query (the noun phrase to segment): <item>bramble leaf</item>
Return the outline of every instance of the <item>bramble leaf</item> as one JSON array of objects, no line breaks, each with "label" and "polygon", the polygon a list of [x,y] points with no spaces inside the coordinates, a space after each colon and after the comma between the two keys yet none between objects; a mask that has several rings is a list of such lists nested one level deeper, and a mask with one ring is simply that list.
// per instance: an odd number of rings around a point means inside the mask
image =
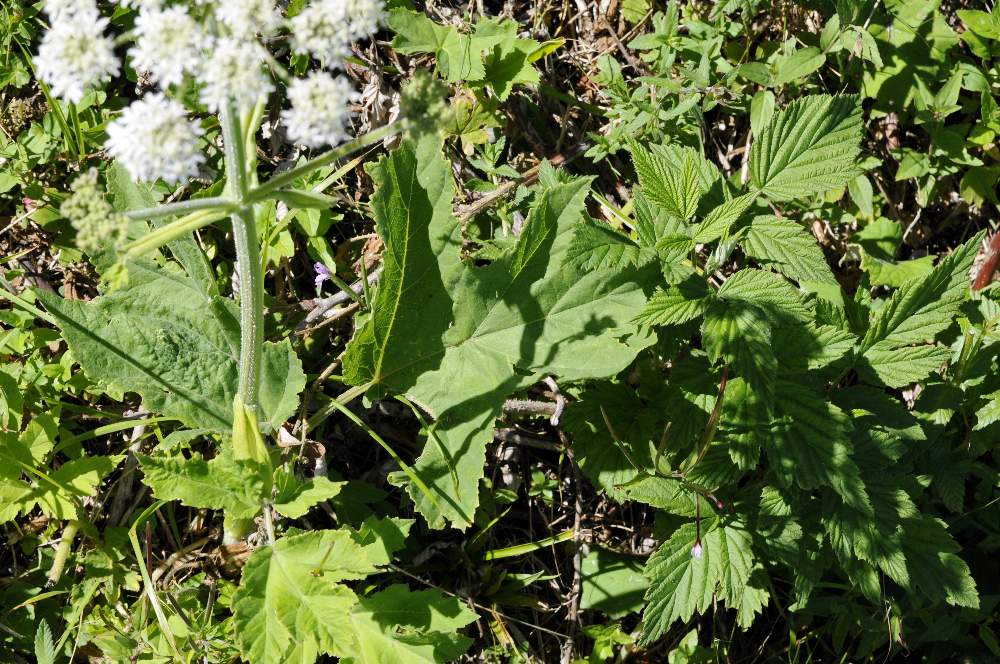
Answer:
[{"label": "bramble leaf", "polygon": [[820,193],[845,186],[858,173],[854,161],[858,155],[862,124],[861,107],[857,96],[811,95],[792,102],[786,109],[775,112],[751,147],[750,162],[750,176],[753,187],[775,201],[784,201]]},{"label": "bramble leaf", "polygon": [[754,218],[740,241],[747,255],[764,264],[772,266],[787,276],[798,281],[839,286],[815,238],[799,224],[791,220],[777,217],[763,216]]},{"label": "bramble leaf", "polygon": [[696,526],[692,522],[681,526],[648,560],[644,573],[650,582],[646,595],[647,606],[643,614],[643,644],[651,643],[667,631],[676,620],[687,620],[696,613],[704,613],[717,597],[730,608],[737,609],[737,623],[747,627],[768,601],[768,592],[750,578],[759,568],[752,550],[750,534],[738,520],[710,525],[703,524],[700,555],[694,555],[692,550],[696,542]]},{"label": "bramble leaf", "polygon": [[620,270],[632,267],[639,267],[655,259],[657,253],[650,248],[641,246],[628,237],[605,224],[588,218],[579,224],[571,244],[566,253],[566,264],[584,271],[595,270]]},{"label": "bramble leaf", "polygon": [[667,213],[685,222],[695,215],[700,198],[707,188],[700,165],[703,160],[702,156],[690,148],[670,145],[655,147],[649,150],[637,144],[632,144],[631,148],[633,160],[643,193],[651,200],[663,208]]}]

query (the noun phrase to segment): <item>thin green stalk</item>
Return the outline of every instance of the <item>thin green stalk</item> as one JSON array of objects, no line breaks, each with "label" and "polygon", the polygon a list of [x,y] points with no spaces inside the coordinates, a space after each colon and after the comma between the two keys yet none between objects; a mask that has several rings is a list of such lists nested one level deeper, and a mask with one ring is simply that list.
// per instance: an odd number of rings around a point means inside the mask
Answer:
[{"label": "thin green stalk", "polygon": [[379,435],[354,413],[335,399],[330,405],[347,417],[356,425],[363,430],[393,458],[407,476],[439,511],[442,508],[429,488],[423,481]]},{"label": "thin green stalk", "polygon": [[351,387],[336,397],[333,403],[328,404],[316,412],[307,422],[307,426],[308,430],[313,430],[325,421],[332,414],[341,409],[333,404],[345,405],[366,392],[371,387],[371,383],[363,385]]},{"label": "thin green stalk", "polygon": [[490,550],[484,553],[483,560],[494,560],[524,555],[556,544],[573,540],[574,536],[574,531],[570,529],[549,537],[534,542],[517,545],[510,547]]},{"label": "thin green stalk", "polygon": [[154,513],[167,502],[158,500],[140,514],[129,530],[128,534],[138,565],[146,594],[151,604],[161,630],[178,659],[183,660],[178,650],[173,632],[157,596],[154,585],[144,561],[144,557],[138,540],[137,529]]},{"label": "thin green stalk", "polygon": [[150,232],[126,246],[124,250],[126,260],[139,257],[161,247],[178,238],[187,236],[194,231],[209,225],[226,217],[238,211],[238,206],[230,204],[223,208],[215,208],[196,211]]},{"label": "thin green stalk", "polygon": [[256,417],[258,387],[260,367],[259,363],[263,341],[263,278],[254,213],[249,201],[249,193],[245,143],[240,121],[234,105],[230,102],[223,110],[221,117],[225,143],[225,162],[230,197],[241,206],[231,217],[238,264],[237,268],[240,286],[240,313],[241,335],[238,390],[237,397]]},{"label": "thin green stalk", "polygon": [[82,156],[85,154],[86,150],[83,133],[79,117],[77,108],[75,103],[69,103],[70,113],[73,125],[74,135],[76,139],[77,149],[77,153]]},{"label": "thin green stalk", "polygon": [[256,202],[267,199],[272,193],[293,183],[298,179],[316,170],[367,146],[382,140],[398,132],[399,128],[398,123],[393,123],[374,130],[336,148],[332,149],[289,170],[275,176],[249,193],[249,201]]},{"label": "thin green stalk", "polygon": [[128,211],[124,213],[127,218],[137,220],[151,220],[206,210],[221,210],[231,212],[237,209],[238,205],[227,197],[220,196],[187,200],[169,203],[157,206]]}]

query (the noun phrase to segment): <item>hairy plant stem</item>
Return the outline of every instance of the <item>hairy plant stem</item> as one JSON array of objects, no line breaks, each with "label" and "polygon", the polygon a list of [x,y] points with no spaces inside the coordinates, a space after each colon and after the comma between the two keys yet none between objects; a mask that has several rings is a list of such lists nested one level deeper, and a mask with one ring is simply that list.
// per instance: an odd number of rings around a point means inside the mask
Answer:
[{"label": "hairy plant stem", "polygon": [[259,363],[263,341],[263,278],[254,213],[249,197],[248,168],[244,137],[240,119],[231,101],[222,111],[221,117],[225,146],[225,162],[229,197],[240,206],[231,216],[237,260],[237,268],[240,287],[239,297],[241,332],[237,398],[247,407],[254,416],[258,416],[257,396],[260,371]]},{"label": "hairy plant stem", "polygon": [[65,525],[47,580],[47,586],[53,586],[60,580],[69,554],[72,548],[73,541],[80,527],[80,523],[76,520],[71,520]]}]

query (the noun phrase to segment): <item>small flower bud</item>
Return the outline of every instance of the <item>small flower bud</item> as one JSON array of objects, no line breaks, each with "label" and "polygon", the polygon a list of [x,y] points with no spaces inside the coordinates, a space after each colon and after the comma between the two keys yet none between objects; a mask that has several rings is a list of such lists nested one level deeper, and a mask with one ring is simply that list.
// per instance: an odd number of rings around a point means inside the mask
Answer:
[{"label": "small flower bud", "polygon": [[703,548],[700,539],[697,539],[694,545],[691,550],[691,556],[696,559],[701,559],[703,552]]},{"label": "small flower bud", "polygon": [[68,219],[77,233],[76,243],[80,249],[91,254],[102,248],[122,246],[127,236],[128,220],[124,215],[114,210],[105,198],[103,192],[98,185],[98,175],[96,169],[91,169],[78,177],[73,183],[71,196],[64,201],[60,208],[61,214]]}]

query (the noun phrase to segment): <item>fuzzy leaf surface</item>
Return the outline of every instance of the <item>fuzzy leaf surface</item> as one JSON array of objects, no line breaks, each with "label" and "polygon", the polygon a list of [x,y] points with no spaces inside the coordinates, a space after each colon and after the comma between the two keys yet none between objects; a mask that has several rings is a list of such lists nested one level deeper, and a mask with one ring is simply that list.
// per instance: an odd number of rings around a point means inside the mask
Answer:
[{"label": "fuzzy leaf surface", "polygon": [[[222,432],[229,431],[233,422],[232,405],[237,389],[240,334],[237,305],[231,300],[206,293],[203,287],[172,263],[163,269],[148,260],[129,263],[130,286],[86,302],[64,299],[55,294],[40,292],[38,297],[57,322],[74,355],[89,376],[103,384],[122,391],[139,393],[148,409],[180,420],[190,428],[204,428]],[[293,414],[306,380],[299,361],[287,340],[277,344],[265,343],[261,363],[260,408],[265,421],[274,429]]]}]

